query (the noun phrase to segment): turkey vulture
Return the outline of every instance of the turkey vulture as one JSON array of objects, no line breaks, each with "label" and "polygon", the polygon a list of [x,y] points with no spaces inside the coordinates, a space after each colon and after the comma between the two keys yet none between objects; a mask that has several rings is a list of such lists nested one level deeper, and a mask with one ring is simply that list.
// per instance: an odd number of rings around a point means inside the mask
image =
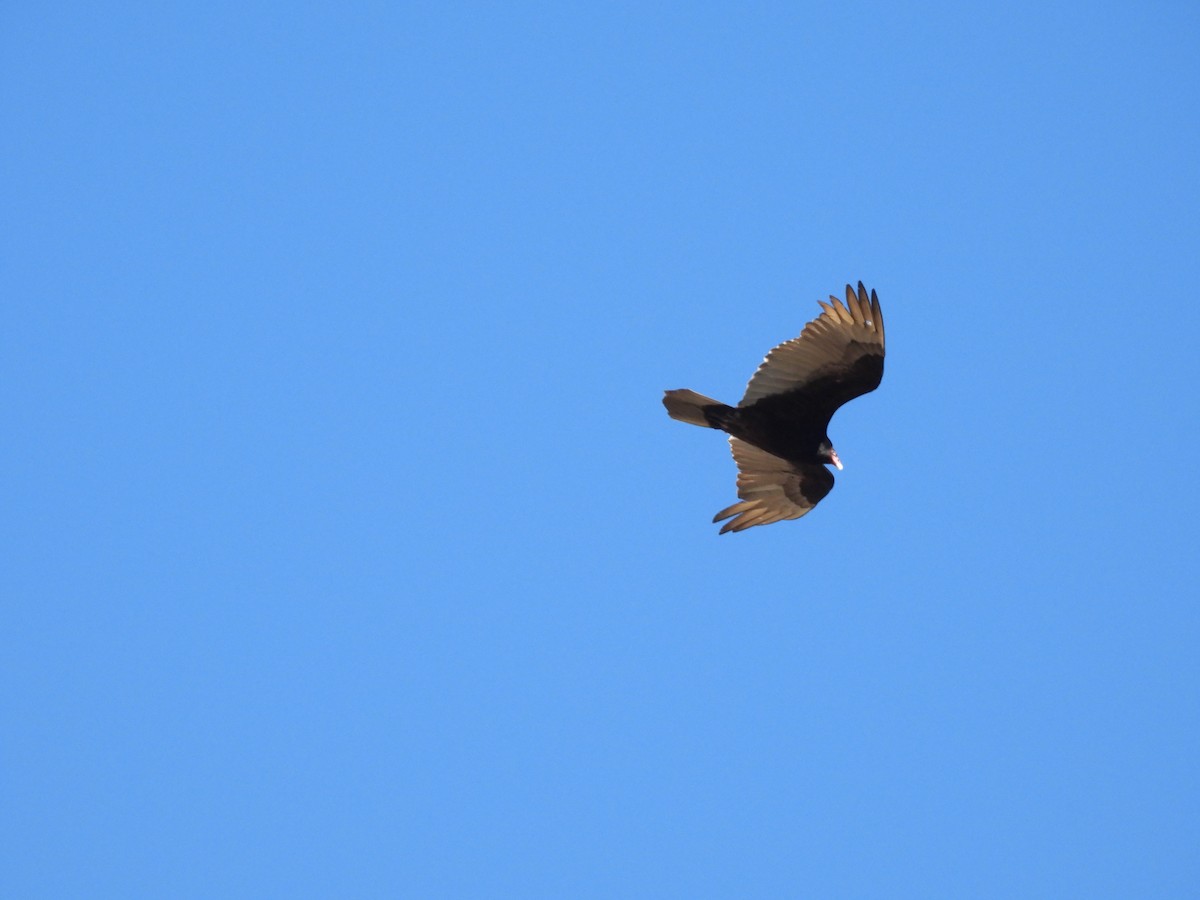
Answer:
[{"label": "turkey vulture", "polygon": [[861,281],[856,292],[847,284],[845,305],[832,295],[829,303],[820,302],[824,312],[806,325],[799,336],[772,349],[751,379],[738,407],[731,407],[690,390],[666,390],[663,402],[672,419],[726,431],[738,469],[737,490],[740,501],[715,514],[713,523],[728,519],[721,529],[722,533],[804,516],[833,489],[834,477],[825,465],[843,466],[826,433],[835,411],[849,400],[874,390],[881,383],[885,350],[884,327],[879,302],[873,289],[869,297]]}]

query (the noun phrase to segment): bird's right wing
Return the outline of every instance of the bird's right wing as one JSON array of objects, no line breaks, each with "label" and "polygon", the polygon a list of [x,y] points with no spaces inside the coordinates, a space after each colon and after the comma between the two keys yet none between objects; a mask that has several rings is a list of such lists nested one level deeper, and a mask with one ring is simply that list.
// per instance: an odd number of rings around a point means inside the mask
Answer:
[{"label": "bird's right wing", "polygon": [[869,296],[860,281],[857,292],[847,284],[845,303],[832,296],[829,303],[821,302],[823,313],[807,324],[799,336],[772,349],[751,379],[739,406],[748,406],[764,398],[798,390],[816,390],[831,413],[844,402],[877,388],[882,377],[885,348],[883,321],[878,298],[873,290]]},{"label": "bird's right wing", "polygon": [[738,467],[737,492],[741,500],[716,514],[713,523],[728,519],[719,532],[740,531],[755,526],[802,517],[830,492],[834,483],[834,475],[823,465],[793,464],[735,437],[730,437],[731,450]]}]

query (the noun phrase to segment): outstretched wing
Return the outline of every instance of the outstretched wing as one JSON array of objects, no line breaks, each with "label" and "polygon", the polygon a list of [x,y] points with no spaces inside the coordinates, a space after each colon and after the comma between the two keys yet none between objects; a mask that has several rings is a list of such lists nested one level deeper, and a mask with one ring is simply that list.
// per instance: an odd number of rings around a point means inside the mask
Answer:
[{"label": "outstretched wing", "polygon": [[731,450],[738,466],[737,493],[741,500],[716,514],[714,522],[731,519],[722,526],[721,533],[802,517],[830,492],[834,483],[834,475],[823,465],[793,464],[735,437],[730,437]]},{"label": "outstretched wing", "polygon": [[807,394],[831,415],[843,403],[877,388],[882,378],[885,349],[883,321],[878,299],[873,290],[869,297],[861,281],[857,293],[847,284],[845,305],[832,295],[829,303],[821,302],[823,314],[807,324],[799,336],[772,349],[751,379],[739,406],[748,406],[766,397],[792,392]]}]

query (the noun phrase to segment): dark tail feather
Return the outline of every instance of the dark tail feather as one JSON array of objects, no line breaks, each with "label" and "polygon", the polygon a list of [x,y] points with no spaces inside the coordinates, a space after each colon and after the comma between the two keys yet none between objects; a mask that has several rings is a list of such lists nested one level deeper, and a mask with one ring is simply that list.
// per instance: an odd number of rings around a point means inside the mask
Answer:
[{"label": "dark tail feather", "polygon": [[665,391],[663,402],[671,418],[698,426],[722,429],[733,409],[718,401],[687,389]]}]

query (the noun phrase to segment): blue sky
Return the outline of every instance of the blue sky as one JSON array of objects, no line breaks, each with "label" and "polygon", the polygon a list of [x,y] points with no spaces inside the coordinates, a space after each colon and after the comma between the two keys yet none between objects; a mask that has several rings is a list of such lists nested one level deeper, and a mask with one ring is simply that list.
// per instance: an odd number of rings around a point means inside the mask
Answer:
[{"label": "blue sky", "polygon": [[[846,4],[214,4],[12,5],[0,16],[4,251],[0,337],[4,566],[0,568],[4,895],[16,897],[1175,897],[1200,889],[1200,620],[1195,591],[1200,157],[1200,14],[1186,3]],[[889,330],[883,387],[839,412],[830,432],[846,466],[833,493],[806,519],[719,537],[709,517],[734,500],[734,467],[722,436],[668,420],[660,391],[684,386],[734,402],[763,354],[818,312],[817,300],[859,278],[879,291]]]}]

